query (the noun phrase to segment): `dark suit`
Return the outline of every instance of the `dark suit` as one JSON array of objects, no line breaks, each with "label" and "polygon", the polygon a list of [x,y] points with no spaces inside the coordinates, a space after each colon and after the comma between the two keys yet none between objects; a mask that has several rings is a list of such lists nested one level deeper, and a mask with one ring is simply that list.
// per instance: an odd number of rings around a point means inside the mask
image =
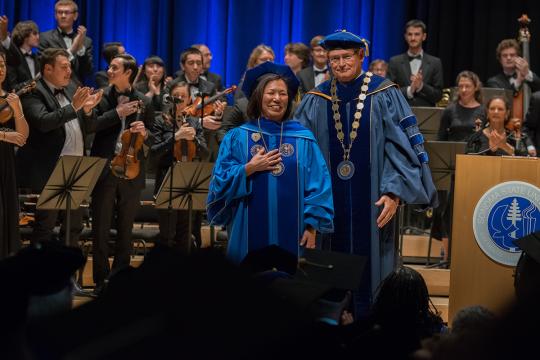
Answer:
[{"label": "dark suit", "polygon": [[[6,59],[8,71],[7,70],[6,84],[7,82],[6,90],[18,89],[26,82],[33,78],[31,71],[25,56],[17,46],[11,40],[10,47],[6,51]],[[36,54],[32,54],[31,58],[34,62],[35,75],[40,72],[40,65]]]},{"label": "dark suit", "polygon": [[[205,71],[201,76],[205,79],[213,84],[214,84],[215,88],[217,92],[223,91],[224,88],[222,84],[222,79],[220,75],[216,73]],[[179,77],[184,74],[183,70],[179,70],[174,74],[175,78]]]},{"label": "dark suit", "polygon": [[404,53],[391,58],[388,67],[388,78],[395,83],[400,86],[402,92],[405,98],[411,106],[435,106],[442,96],[443,79],[442,64],[440,59],[423,52],[421,67],[423,78],[423,87],[421,91],[414,93],[414,96],[411,100],[407,95],[407,88],[411,83],[410,78],[412,74],[408,54]]},{"label": "dark suit", "polygon": [[[502,72],[488,79],[486,83],[486,87],[495,88],[501,88],[515,91],[516,93],[520,89],[516,89],[505,74]],[[533,82],[525,81],[530,87],[532,92],[540,91],[540,78],[534,73],[532,73],[533,77]]]},{"label": "dark suit", "polygon": [[100,88],[105,88],[109,86],[109,82],[107,72],[104,70],[103,70],[95,73],[95,82],[97,87]]},{"label": "dark suit", "polygon": [[[110,161],[114,158],[117,140],[122,128],[122,122],[116,110],[118,94],[113,86],[104,90],[104,95],[98,107],[99,121],[108,125],[102,127],[96,132],[90,155],[107,159],[108,162],[94,189],[92,197],[92,210],[94,239],[93,244],[93,275],[96,285],[102,284],[109,274],[108,249],[109,232],[116,205],[117,212],[117,234],[113,270],[117,270],[128,266],[130,259],[132,227],[139,204],[140,194],[145,185],[145,154],[142,148],[136,155],[140,162],[140,174],[132,180],[118,178],[110,171]],[[132,90],[128,95],[130,100],[142,100],[144,104],[141,120],[144,121],[148,136],[144,141],[145,146],[151,146],[154,140],[152,132],[154,117],[154,112],[150,100],[137,90]],[[125,129],[137,119],[137,114],[135,113],[125,118]]]},{"label": "dark suit", "polygon": [[528,134],[529,137],[532,141],[536,149],[540,149],[540,92],[536,92],[532,94],[530,101],[529,108],[523,126],[523,131]]},{"label": "dark suit", "polygon": [[[65,123],[77,117],[83,136],[83,141],[87,134],[97,130],[98,126],[95,112],[89,117],[85,116],[82,110],[75,112],[74,108],[70,105],[62,107],[42,78],[37,82],[36,89],[32,92],[22,96],[21,100],[24,112],[29,125],[30,131],[26,145],[17,151],[17,174],[19,186],[23,188],[29,188],[35,193],[41,192],[53,170],[61,154],[66,138]],[[43,211],[37,210],[32,237],[32,242],[49,241],[58,216],[58,211]],[[72,223],[71,236],[72,244],[76,244],[82,225],[82,213],[78,210],[72,212]],[[65,89],[66,96],[70,102],[77,86],[72,82]]]},{"label": "dark suit", "polygon": [[218,140],[220,144],[223,138],[228,131],[243,124],[247,121],[247,106],[248,102],[247,98],[243,97],[238,99],[233,106],[227,106],[224,113],[221,127],[218,131]]},{"label": "dark suit", "polygon": [[[84,41],[85,53],[81,56],[73,54],[74,58],[71,60],[72,68],[72,78],[76,83],[81,84],[89,77],[93,74],[92,42],[90,37],[86,36]],[[47,48],[62,48],[67,50],[66,44],[58,28],[40,33],[40,38],[39,51],[41,52]],[[75,33],[76,29],[74,29]]]},{"label": "dark suit", "polygon": [[315,75],[314,71],[313,66],[308,66],[297,73],[297,78],[299,79],[300,83],[300,91],[302,95],[315,88]]}]

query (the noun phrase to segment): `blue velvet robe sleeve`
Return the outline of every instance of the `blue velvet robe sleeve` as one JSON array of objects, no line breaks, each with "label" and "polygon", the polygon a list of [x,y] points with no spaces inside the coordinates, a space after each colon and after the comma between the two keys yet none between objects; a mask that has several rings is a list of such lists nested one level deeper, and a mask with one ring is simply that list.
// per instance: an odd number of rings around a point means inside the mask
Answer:
[{"label": "blue velvet robe sleeve", "polygon": [[424,140],[416,124],[416,119],[409,106],[396,88],[390,88],[383,92],[374,95],[374,99],[372,119],[382,119],[381,123],[375,125],[375,140],[377,144],[376,148],[384,147],[384,154],[379,188],[380,194],[393,193],[406,203],[436,206],[437,202],[436,190],[433,183],[428,163],[428,158],[423,145]]},{"label": "blue velvet robe sleeve", "polygon": [[247,180],[245,169],[245,164],[247,163],[246,150],[241,148],[245,142],[237,138],[246,134],[236,129],[228,131],[220,146],[218,158],[215,164],[209,190],[207,202],[207,212],[208,220],[213,224],[225,225],[229,224],[234,216],[235,208],[238,204],[238,200],[250,194],[251,190],[250,184]]},{"label": "blue velvet robe sleeve", "polygon": [[318,146],[315,141],[308,141],[305,151],[300,157],[307,160],[302,162],[304,177],[304,223],[310,225],[319,232],[324,233],[333,232],[333,221],[334,211],[331,180],[326,163]]}]

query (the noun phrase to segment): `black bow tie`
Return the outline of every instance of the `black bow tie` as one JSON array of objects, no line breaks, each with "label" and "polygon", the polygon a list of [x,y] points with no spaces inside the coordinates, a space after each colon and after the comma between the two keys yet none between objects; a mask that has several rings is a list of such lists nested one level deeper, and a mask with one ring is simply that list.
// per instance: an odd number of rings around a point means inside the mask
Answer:
[{"label": "black bow tie", "polygon": [[409,62],[416,59],[421,60],[422,60],[422,55],[419,54],[414,56],[408,55],[409,61]]},{"label": "black bow tie", "polygon": [[65,92],[63,88],[55,88],[53,92],[54,96],[58,96],[56,95],[61,94],[65,96]]},{"label": "black bow tie", "polygon": [[513,79],[511,78],[515,79],[517,78],[517,74],[515,71],[514,73],[510,75],[506,75],[506,77],[509,79]]},{"label": "black bow tie", "polygon": [[23,53],[23,56],[32,58],[33,56],[34,55],[30,52],[31,53]]},{"label": "black bow tie", "polygon": [[68,33],[62,31],[61,33],[60,33],[62,37],[68,37],[72,39],[76,36],[76,34],[73,30],[72,32],[68,34]]},{"label": "black bow tie", "polygon": [[320,70],[318,70],[314,69],[314,72],[315,76],[322,74],[326,74],[328,71],[328,69]]}]

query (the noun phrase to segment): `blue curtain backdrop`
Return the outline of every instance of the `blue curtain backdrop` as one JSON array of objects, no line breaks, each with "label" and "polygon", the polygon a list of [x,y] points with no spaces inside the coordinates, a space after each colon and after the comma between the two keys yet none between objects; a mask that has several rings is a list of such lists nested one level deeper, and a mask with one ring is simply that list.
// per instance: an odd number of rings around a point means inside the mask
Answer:
[{"label": "blue curtain backdrop", "polygon": [[[272,47],[276,53],[276,62],[283,63],[285,43],[301,41],[308,44],[310,39],[317,34],[327,34],[343,28],[362,35],[370,41],[372,46],[370,59],[386,58],[403,51],[405,47],[402,35],[406,11],[405,1],[377,0],[339,0],[335,1],[311,0],[201,0],[197,1],[171,0],[78,0],[79,10],[78,23],[86,26],[94,44],[95,71],[106,67],[100,55],[101,44],[110,41],[122,41],[127,49],[140,63],[149,55],[156,54],[162,57],[168,65],[168,73],[179,69],[179,56],[182,50],[194,43],[207,43],[214,55],[212,71],[222,74],[227,85],[236,84],[244,71],[251,50],[259,44],[264,43]],[[37,23],[42,32],[55,27],[54,14],[54,0],[0,0],[0,13],[7,15],[10,21],[9,30],[19,21],[31,19]]]}]

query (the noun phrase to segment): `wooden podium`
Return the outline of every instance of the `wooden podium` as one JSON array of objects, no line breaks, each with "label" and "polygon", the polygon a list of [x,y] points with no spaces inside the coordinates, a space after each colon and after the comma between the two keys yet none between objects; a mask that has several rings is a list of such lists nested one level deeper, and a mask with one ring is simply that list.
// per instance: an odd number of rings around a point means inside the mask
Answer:
[{"label": "wooden podium", "polygon": [[514,298],[513,277],[514,267],[503,265],[489,258],[482,250],[477,243],[473,232],[473,215],[476,205],[484,194],[494,186],[507,181],[522,181],[536,186],[540,185],[540,159],[536,158],[457,155],[453,217],[453,227],[451,271],[449,303],[449,322],[460,309],[473,305],[482,305],[496,313],[503,309]]}]

